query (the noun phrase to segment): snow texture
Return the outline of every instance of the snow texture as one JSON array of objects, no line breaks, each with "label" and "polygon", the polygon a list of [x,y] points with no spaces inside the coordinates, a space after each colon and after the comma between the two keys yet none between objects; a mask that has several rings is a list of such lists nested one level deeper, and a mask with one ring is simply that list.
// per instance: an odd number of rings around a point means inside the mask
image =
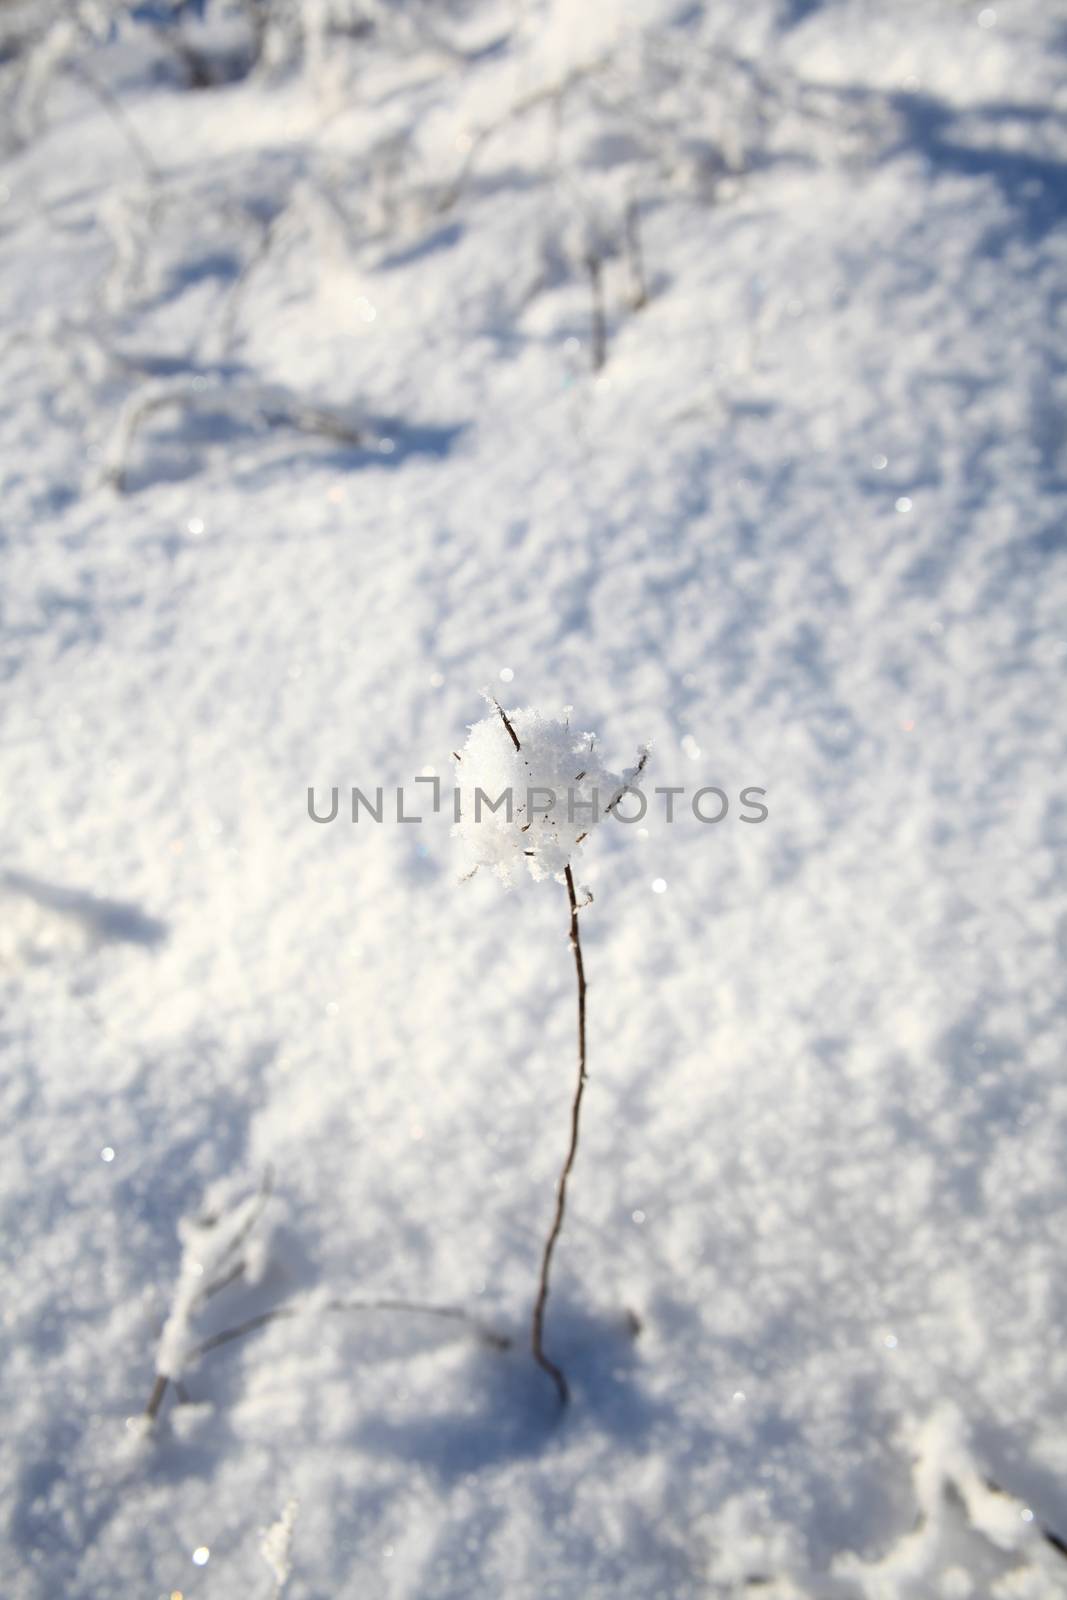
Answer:
[{"label": "snow texture", "polygon": [[[0,1229],[3,1246],[0,1591],[5,1600],[265,1600],[286,1566],[285,1600],[767,1600],[1065,1600],[1067,1519],[1066,869],[1067,119],[1064,0],[354,0],[188,5],[6,0],[0,7]],[[451,812],[416,777],[451,785],[483,684],[508,708],[573,706],[613,765],[651,743],[648,816],[522,859],[551,874],[568,858],[597,898],[581,910],[590,1072],[545,1336],[573,1391],[566,1414],[529,1354],[529,1320],[574,1086],[576,981],[563,891],[505,895],[487,868],[459,888]],[[711,825],[654,789],[720,787],[729,810]],[[516,766],[499,716],[489,707],[485,773]],[[489,823],[485,857],[516,874],[515,833]],[[272,1571],[263,1534],[292,1500],[301,1508]],[[231,1246],[269,1168],[273,1198],[234,1256]],[[329,826],[308,818],[308,787],[345,796]],[[350,789],[387,796],[383,820],[351,819]],[[768,818],[750,826],[740,794],[761,787]],[[168,1383],[147,1422],[163,1331]]]}]

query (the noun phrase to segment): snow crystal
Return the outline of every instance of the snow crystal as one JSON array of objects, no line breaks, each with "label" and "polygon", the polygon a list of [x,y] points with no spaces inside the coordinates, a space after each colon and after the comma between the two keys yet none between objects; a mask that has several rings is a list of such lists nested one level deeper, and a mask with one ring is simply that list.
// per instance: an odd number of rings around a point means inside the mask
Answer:
[{"label": "snow crystal", "polygon": [[509,887],[524,865],[535,880],[562,876],[577,848],[599,820],[608,814],[636,777],[644,761],[621,776],[605,767],[596,750],[596,735],[572,728],[568,708],[556,718],[527,707],[506,711],[499,707],[473,726],[458,756],[457,782],[461,797],[461,817],[453,828],[465,863],[465,876],[486,865]]}]

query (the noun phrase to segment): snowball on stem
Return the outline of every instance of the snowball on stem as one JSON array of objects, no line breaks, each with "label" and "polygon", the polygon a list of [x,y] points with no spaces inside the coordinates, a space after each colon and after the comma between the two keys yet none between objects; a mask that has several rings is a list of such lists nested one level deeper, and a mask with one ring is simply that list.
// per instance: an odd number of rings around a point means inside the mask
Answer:
[{"label": "snowball on stem", "polygon": [[557,717],[526,707],[506,711],[493,700],[493,712],[469,728],[468,737],[457,757],[462,812],[452,831],[458,842],[466,875],[485,865],[510,887],[525,868],[535,880],[562,877],[580,843],[619,799],[641,767],[621,775],[608,769],[597,754],[595,735],[571,728],[568,707]]}]

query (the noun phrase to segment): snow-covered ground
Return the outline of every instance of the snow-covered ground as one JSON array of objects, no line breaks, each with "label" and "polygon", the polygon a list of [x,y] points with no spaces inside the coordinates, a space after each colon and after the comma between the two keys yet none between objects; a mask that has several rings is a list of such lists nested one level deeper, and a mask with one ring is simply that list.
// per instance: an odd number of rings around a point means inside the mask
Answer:
[{"label": "snow-covered ground", "polygon": [[[463,5],[364,5],[365,27],[276,39],[261,70],[203,90],[182,86],[180,58],[143,21],[24,39],[0,67],[0,593],[3,769],[0,877],[0,1181],[4,1249],[0,1593],[9,1599],[641,1600],[750,1595],[848,1600],[1052,1600],[1066,1589],[1067,1447],[1064,761],[1067,330],[1067,7],[1059,0],[671,4],[666,0],[487,0]],[[591,1073],[545,1331],[574,1395],[566,1411],[529,1355],[527,1330],[575,1081],[575,983],[562,885],[469,878],[418,774],[448,783],[484,686],[510,707],[571,708],[616,772],[650,742],[645,825],[603,821],[579,855]],[[404,789],[422,824],[346,820],[350,787]],[[721,786],[731,810],[712,826],[651,790]],[[308,818],[308,786],[342,791],[335,823]],[[607,358],[596,372],[591,275],[602,283]],[[285,1312],[197,1356],[196,1343],[276,1309]],[[205,56],[242,36],[182,25]],[[767,821],[744,823],[743,788],[766,790]],[[8,0],[0,30],[42,21]]]}]

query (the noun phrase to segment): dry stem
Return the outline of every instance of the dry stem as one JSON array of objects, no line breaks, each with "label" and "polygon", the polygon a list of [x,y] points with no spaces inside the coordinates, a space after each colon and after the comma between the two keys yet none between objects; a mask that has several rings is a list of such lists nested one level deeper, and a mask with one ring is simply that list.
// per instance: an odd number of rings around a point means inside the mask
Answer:
[{"label": "dry stem", "polygon": [[578,916],[579,909],[572,870],[568,863],[565,874],[570,910],[569,937],[575,960],[578,995],[578,1078],[572,1105],[570,1143],[557,1188],[556,1210],[543,1253],[538,1292],[532,1320],[532,1351],[535,1361],[554,1380],[562,1406],[569,1402],[569,1388],[563,1372],[544,1352],[543,1343],[544,1314],[549,1291],[549,1275],[553,1253],[562,1228],[565,1210],[567,1184],[577,1152],[581,1103],[587,1078],[586,1065],[586,984],[580,940]]},{"label": "dry stem", "polygon": [[[321,1309],[327,1312],[384,1312],[418,1314],[459,1322],[471,1328],[486,1345],[500,1351],[510,1349],[511,1340],[461,1308],[394,1298],[371,1298],[367,1299],[334,1299],[326,1302]],[[234,1326],[207,1337],[186,1351],[186,1359],[191,1365],[207,1354],[276,1321],[313,1314],[315,1308],[298,1303],[283,1303]],[[179,1381],[158,1373],[143,1415],[152,1422],[158,1416],[169,1382],[179,1389]]]},{"label": "dry stem", "polygon": [[605,364],[607,351],[607,333],[603,286],[603,267],[601,259],[594,251],[586,257],[586,266],[589,276],[591,295],[591,364],[593,372],[599,372]]}]

